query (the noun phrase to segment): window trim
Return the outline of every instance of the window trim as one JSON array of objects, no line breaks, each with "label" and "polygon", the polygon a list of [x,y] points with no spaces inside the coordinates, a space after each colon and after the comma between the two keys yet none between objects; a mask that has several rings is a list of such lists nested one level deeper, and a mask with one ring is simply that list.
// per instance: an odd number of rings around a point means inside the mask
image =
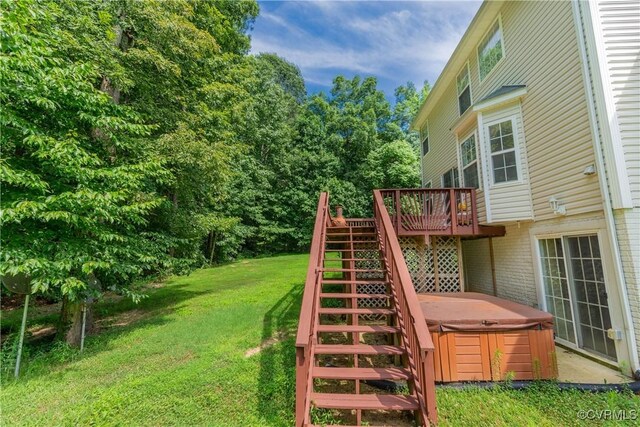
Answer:
[{"label": "window trim", "polygon": [[[476,57],[477,61],[478,73],[479,82],[481,83],[487,79],[504,59],[506,56],[506,52],[504,38],[504,34],[501,14],[499,14],[497,18],[492,22],[488,29],[483,35],[480,39],[480,41],[476,47]],[[501,43],[502,57],[498,61],[487,74],[483,79],[480,65],[480,52],[479,50],[480,46],[489,34],[489,33],[494,26],[497,21],[498,23],[498,28],[501,34]]]},{"label": "window trim", "polygon": [[[459,116],[461,116],[468,111],[472,109],[473,105],[473,95],[471,87],[471,81],[470,62],[468,59],[467,61],[460,71],[456,76],[456,91],[457,95],[458,107]],[[468,80],[466,88],[470,89],[469,90],[469,101],[470,99],[469,106],[465,111],[460,111],[460,98],[461,94],[458,90],[458,78],[462,73],[466,68],[467,74],[467,78]]]},{"label": "window trim", "polygon": [[[430,137],[429,132],[428,119],[420,129],[419,134],[420,145],[421,155],[421,159],[427,154],[430,152],[430,143],[429,139]],[[427,142],[427,148],[428,148],[426,152],[424,152],[424,143],[425,139]],[[426,135],[423,139],[423,130],[425,131]]]},{"label": "window trim", "polygon": [[[460,174],[459,170],[458,165],[456,165],[443,172],[440,177],[441,184],[441,188],[458,188],[460,184]],[[445,187],[444,184],[444,176],[448,173],[452,171],[452,170],[456,170],[457,171],[458,179],[458,187],[456,187],[455,176],[455,174],[453,178],[453,187]]]},{"label": "window trim", "polygon": [[[520,185],[524,183],[523,169],[520,145],[519,130],[516,113],[502,118],[483,123],[483,130],[485,138],[485,147],[487,159],[487,169],[490,188],[503,187],[507,187],[513,185]],[[514,148],[518,178],[517,180],[496,183],[495,181],[492,155],[508,152],[510,150],[504,150],[494,153],[491,150],[491,144],[489,131],[489,127],[496,124],[502,123],[507,121],[511,121],[514,140]]]},{"label": "window trim", "polygon": [[479,138],[478,133],[478,129],[474,128],[473,130],[469,132],[462,138],[458,138],[457,145],[458,163],[459,177],[460,184],[465,187],[468,187],[467,183],[464,180],[464,170],[465,168],[462,163],[462,157],[461,148],[463,143],[473,136],[475,140],[474,141],[476,153],[476,158],[475,160],[478,177],[478,186],[476,190],[483,190],[483,180],[481,174],[481,164]]}]

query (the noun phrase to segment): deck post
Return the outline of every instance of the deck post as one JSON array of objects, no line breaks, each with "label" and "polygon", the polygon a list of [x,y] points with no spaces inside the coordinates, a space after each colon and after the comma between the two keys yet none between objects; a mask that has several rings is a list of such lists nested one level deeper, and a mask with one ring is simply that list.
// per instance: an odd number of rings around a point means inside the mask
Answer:
[{"label": "deck post", "polygon": [[451,188],[449,192],[450,201],[451,223],[451,235],[458,235],[458,223],[457,206],[456,189]]},{"label": "deck post", "polygon": [[494,255],[493,244],[493,238],[489,237],[488,241],[489,247],[490,263],[491,267],[492,279],[493,295],[497,297],[497,284],[496,271]]},{"label": "deck post", "polygon": [[435,385],[434,351],[432,350],[426,352],[426,356],[423,360],[424,383],[425,396],[427,411],[428,421],[436,426],[437,422],[437,413]]},{"label": "deck post", "polygon": [[307,384],[307,367],[305,364],[305,348],[301,347],[297,347],[296,350],[296,423],[296,427],[301,427],[304,425],[306,398],[307,392],[306,388]]},{"label": "deck post", "polygon": [[395,198],[395,202],[396,220],[397,224],[396,229],[398,230],[398,234],[401,234],[401,224],[402,226],[401,217],[401,213],[400,194],[400,190],[395,190],[394,194]]},{"label": "deck post", "polygon": [[479,233],[479,226],[477,209],[476,200],[476,191],[474,190],[472,191],[471,192],[471,205],[473,233],[474,235],[478,235]]},{"label": "deck post", "polygon": [[432,256],[434,268],[434,282],[435,292],[439,292],[440,291],[439,280],[438,261],[437,250],[437,236],[431,236],[432,242]]}]

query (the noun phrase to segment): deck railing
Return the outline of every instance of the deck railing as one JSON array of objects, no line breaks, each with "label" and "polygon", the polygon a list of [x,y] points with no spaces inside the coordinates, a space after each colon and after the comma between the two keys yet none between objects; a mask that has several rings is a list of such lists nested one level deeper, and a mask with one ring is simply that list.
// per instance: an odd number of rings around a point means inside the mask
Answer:
[{"label": "deck railing", "polygon": [[324,252],[323,250],[326,239],[326,228],[330,223],[330,214],[328,206],[328,194],[324,191],[320,196],[317,208],[316,217],[310,251],[310,256],[301,307],[296,343],[296,427],[301,427],[309,423],[311,389],[310,370],[313,360],[313,351],[318,316],[316,314],[320,304],[321,283]]},{"label": "deck railing", "polygon": [[396,233],[401,235],[479,235],[479,227],[477,215],[476,197],[475,188],[440,188],[438,189],[397,189],[379,190],[385,207],[389,214]]},{"label": "deck railing", "polygon": [[[398,310],[397,318],[403,331],[402,336],[404,343],[408,350],[408,363],[414,377],[415,390],[421,407],[421,415],[425,426],[437,422],[437,416],[435,395],[434,356],[434,345],[415,291],[388,209],[385,205],[385,198],[381,190],[374,190],[374,219],[384,258],[385,265],[393,292],[393,296]],[[396,194],[400,197],[398,205],[403,202],[398,190]]]}]

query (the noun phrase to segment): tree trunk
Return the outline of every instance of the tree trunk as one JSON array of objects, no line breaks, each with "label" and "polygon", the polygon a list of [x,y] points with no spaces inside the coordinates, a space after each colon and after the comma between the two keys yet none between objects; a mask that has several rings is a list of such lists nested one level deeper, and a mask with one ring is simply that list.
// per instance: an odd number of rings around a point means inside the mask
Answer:
[{"label": "tree trunk", "polygon": [[93,303],[71,301],[65,296],[63,300],[60,322],[58,326],[57,337],[65,340],[70,346],[79,347],[81,342],[83,322],[83,307],[86,311],[85,326],[85,338],[93,329]]},{"label": "tree trunk", "polygon": [[216,237],[216,233],[212,231],[211,230],[209,237],[210,241],[209,242],[209,248],[210,252],[209,265],[213,264],[213,262],[215,251]]}]

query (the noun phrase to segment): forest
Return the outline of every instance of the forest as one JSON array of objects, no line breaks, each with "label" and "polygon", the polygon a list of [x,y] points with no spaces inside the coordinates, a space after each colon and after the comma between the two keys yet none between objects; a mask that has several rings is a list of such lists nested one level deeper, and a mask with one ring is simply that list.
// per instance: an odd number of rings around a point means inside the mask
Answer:
[{"label": "forest", "polygon": [[185,0],[158,1],[106,0],[85,3],[74,0],[1,0],[0,35],[2,58],[0,65],[1,215],[2,277],[27,277],[35,294],[50,301],[62,301],[57,337],[78,344],[79,312],[109,291],[138,300],[145,297],[141,283],[154,277],[187,273],[202,266],[266,254],[304,252],[309,243],[319,191],[330,191],[332,204],[342,204],[349,217],[371,216],[371,189],[419,186],[418,141],[408,125],[430,88],[426,82],[420,91],[411,81],[396,88],[393,106],[385,97],[373,76],[335,76],[330,92],[308,94],[299,67],[272,53],[250,54],[250,29],[260,10],[256,1],[207,1]]}]

